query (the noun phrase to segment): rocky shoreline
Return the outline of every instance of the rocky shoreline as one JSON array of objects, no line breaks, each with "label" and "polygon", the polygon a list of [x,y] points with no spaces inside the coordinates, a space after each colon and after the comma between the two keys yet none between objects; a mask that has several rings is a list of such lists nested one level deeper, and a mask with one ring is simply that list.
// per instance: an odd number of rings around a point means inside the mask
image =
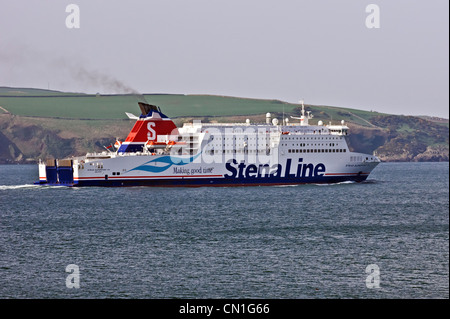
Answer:
[{"label": "rocky shoreline", "polygon": [[[21,117],[9,114],[0,114],[0,164],[27,164],[37,163],[39,159],[52,158],[61,158],[84,155],[88,152],[98,152],[105,151],[104,147],[114,141],[116,137],[126,136],[130,128],[130,122],[117,120],[116,121],[90,123],[91,121],[58,120]],[[373,120],[379,127],[369,127],[348,123],[350,130],[347,140],[351,151],[377,155],[384,162],[449,162],[449,132],[448,127],[415,117],[399,116],[387,116]]]}]

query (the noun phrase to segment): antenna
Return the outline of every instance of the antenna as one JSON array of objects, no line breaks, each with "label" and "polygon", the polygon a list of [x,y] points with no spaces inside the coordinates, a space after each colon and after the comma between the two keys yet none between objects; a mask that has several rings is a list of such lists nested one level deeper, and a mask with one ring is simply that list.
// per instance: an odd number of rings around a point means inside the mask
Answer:
[{"label": "antenna", "polygon": [[304,99],[303,98],[299,101],[302,106],[302,108],[301,113],[303,117],[304,115],[304,111],[305,113],[304,108]]}]

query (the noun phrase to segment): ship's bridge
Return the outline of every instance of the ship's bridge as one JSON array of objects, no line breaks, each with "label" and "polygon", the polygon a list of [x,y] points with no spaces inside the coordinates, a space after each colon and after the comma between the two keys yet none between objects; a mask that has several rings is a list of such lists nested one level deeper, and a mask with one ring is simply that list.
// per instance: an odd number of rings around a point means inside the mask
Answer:
[{"label": "ship's bridge", "polygon": [[349,127],[345,125],[328,125],[327,127],[329,131],[329,134],[334,135],[344,135],[344,136],[348,135],[348,133]]}]

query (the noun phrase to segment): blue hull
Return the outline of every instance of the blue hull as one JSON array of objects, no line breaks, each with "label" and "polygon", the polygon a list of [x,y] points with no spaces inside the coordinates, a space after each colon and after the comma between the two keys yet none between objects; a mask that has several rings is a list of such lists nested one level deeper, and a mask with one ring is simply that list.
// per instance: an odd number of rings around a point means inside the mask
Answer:
[{"label": "blue hull", "polygon": [[348,181],[361,182],[367,179],[368,175],[358,175],[356,176],[340,176],[308,178],[247,178],[243,179],[233,178],[201,178],[191,179],[187,178],[183,179],[143,179],[121,180],[91,180],[79,181],[72,183],[55,183],[35,182],[38,184],[56,186],[61,186],[82,187],[86,186],[109,187],[149,186],[158,187],[193,187],[216,186],[220,187],[247,186],[262,186],[285,185],[310,184],[330,184]]}]

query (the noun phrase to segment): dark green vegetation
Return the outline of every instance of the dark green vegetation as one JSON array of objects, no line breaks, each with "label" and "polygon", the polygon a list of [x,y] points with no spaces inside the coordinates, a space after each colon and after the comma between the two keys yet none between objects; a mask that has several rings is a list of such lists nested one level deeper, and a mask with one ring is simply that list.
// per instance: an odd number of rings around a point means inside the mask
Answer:
[{"label": "dark green vegetation", "polygon": [[[58,158],[74,155],[82,155],[89,151],[101,151],[117,138],[124,139],[134,123],[126,118],[125,111],[139,115],[138,101],[143,101],[160,106],[164,113],[175,120],[177,126],[193,119],[199,119],[205,122],[243,122],[248,118],[253,122],[265,122],[265,113],[271,112],[273,116],[279,118],[300,115],[300,105],[276,100],[263,100],[220,96],[163,94],[129,95],[97,95],[78,93],[68,93],[38,89],[0,87],[0,163],[34,162],[39,158],[54,157]],[[316,105],[304,105],[314,115],[313,124],[320,120],[327,124],[331,122],[336,125],[343,119],[350,128],[349,143],[351,149],[367,153],[376,153],[384,161],[448,161],[449,145],[449,127],[448,120],[436,118],[392,115],[347,108]]]}]

